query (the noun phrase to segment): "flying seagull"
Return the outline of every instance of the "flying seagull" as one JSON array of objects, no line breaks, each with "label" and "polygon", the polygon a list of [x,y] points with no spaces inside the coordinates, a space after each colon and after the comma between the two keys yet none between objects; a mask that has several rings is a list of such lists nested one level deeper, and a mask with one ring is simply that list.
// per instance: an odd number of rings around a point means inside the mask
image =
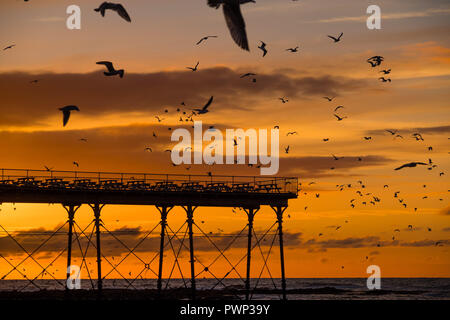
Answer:
[{"label": "flying seagull", "polygon": [[263,56],[264,58],[267,53],[268,52],[266,48],[266,43],[262,41],[260,41],[261,43],[261,45],[257,47],[263,51]]},{"label": "flying seagull", "polygon": [[67,126],[66,125],[70,117],[71,111],[80,111],[78,107],[73,105],[63,107],[58,109],[63,112],[63,126]]},{"label": "flying seagull", "polygon": [[341,117],[339,115],[335,114],[333,115],[338,119],[336,120],[341,121],[346,118],[347,118],[347,116]]},{"label": "flying seagull", "polygon": [[201,44],[204,40],[205,41],[210,38],[217,38],[218,36],[213,35],[211,36],[205,36],[200,39],[196,44],[197,45]]},{"label": "flying seagull", "polygon": [[131,22],[131,19],[124,7],[120,4],[113,3],[109,2],[104,2],[97,8],[93,10],[101,13],[102,17],[106,16],[105,15],[105,11],[108,10],[112,10],[117,12],[120,17],[129,22]]},{"label": "flying seagull", "polygon": [[253,73],[246,73],[242,75],[241,74],[240,78],[244,78],[250,76],[254,76],[257,74]]},{"label": "flying seagull", "polygon": [[240,5],[250,2],[257,3],[253,0],[208,0],[207,2],[210,7],[218,9],[222,4],[223,11],[225,18],[226,23],[232,37],[236,44],[243,49],[249,51],[248,40],[247,38],[245,22],[241,12]]},{"label": "flying seagull", "polygon": [[403,168],[410,167],[416,167],[418,165],[427,165],[426,163],[420,162],[410,162],[412,163],[407,163],[402,165],[402,166],[399,167],[394,169],[395,170],[399,170]]},{"label": "flying seagull", "polygon": [[198,70],[199,62],[199,60],[196,65],[194,66],[196,67],[185,67],[188,69],[192,70],[194,72]]},{"label": "flying seagull", "polygon": [[383,60],[384,62],[384,57],[380,56],[374,56],[372,57],[368,59],[367,58],[367,62],[371,64],[372,68],[373,67],[379,66],[382,62]]},{"label": "flying seagull", "polygon": [[124,71],[123,69],[117,70],[114,67],[112,62],[108,61],[100,61],[95,63],[99,65],[103,65],[107,68],[108,72],[104,72],[104,75],[107,76],[112,76],[119,75],[121,79],[122,77],[123,79]]},{"label": "flying seagull", "polygon": [[294,47],[296,48],[290,48],[286,49],[286,51],[290,51],[292,53],[298,52],[299,46]]},{"label": "flying seagull", "polygon": [[392,135],[395,135],[397,132],[397,130],[386,130],[388,129],[384,130],[388,132]]},{"label": "flying seagull", "polygon": [[343,35],[342,31],[341,33],[337,38],[333,36],[328,35],[328,37],[334,40],[334,43],[336,43],[340,41],[342,36],[343,36]]},{"label": "flying seagull", "polygon": [[4,51],[10,49],[11,49],[17,45],[13,44],[11,45],[10,45],[6,47],[3,49]]},{"label": "flying seagull", "polygon": [[325,99],[329,101],[330,102],[336,97],[331,98],[326,96],[327,97],[322,97]]},{"label": "flying seagull", "polygon": [[213,100],[213,96],[211,96],[207,103],[205,105],[202,109],[192,109],[195,111],[199,114],[204,114],[210,111],[207,109],[211,104]]}]

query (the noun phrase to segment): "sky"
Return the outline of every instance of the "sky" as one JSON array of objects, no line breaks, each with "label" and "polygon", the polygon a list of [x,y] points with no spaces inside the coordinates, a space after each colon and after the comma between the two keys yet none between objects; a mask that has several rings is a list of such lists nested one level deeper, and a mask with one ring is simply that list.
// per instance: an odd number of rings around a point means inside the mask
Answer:
[{"label": "sky", "polygon": [[[198,165],[174,167],[166,151],[173,146],[168,128],[191,127],[180,122],[177,107],[188,112],[215,96],[209,112],[195,118],[222,130],[229,128],[260,129],[280,128],[280,176],[296,176],[301,183],[298,199],[290,201],[284,220],[286,236],[286,272],[288,277],[365,277],[367,265],[378,264],[384,277],[450,277],[450,207],[448,201],[450,102],[450,6],[447,1],[423,1],[415,0],[367,1],[260,0],[242,6],[251,52],[239,49],[229,35],[222,12],[206,6],[206,1],[164,0],[121,0],[131,17],[131,24],[109,11],[103,19],[94,9],[97,4],[86,0],[36,1],[0,0],[0,47],[16,46],[0,52],[0,168],[14,168],[98,171],[201,174],[211,171],[215,174],[259,175],[259,169],[236,165]],[[0,206],[0,225],[17,236],[31,251],[44,238],[32,234],[56,230],[67,220],[66,213],[60,205],[4,204]],[[108,230],[123,231],[123,241],[132,246],[159,222],[159,214],[154,207],[124,206],[105,206],[101,216]],[[245,213],[222,208],[199,208],[194,217],[205,232],[212,232],[224,247],[228,238],[219,234],[235,234],[247,225]],[[9,261],[17,263],[24,257],[3,232],[0,236],[0,251]],[[369,30],[366,26],[366,8],[373,3],[379,5],[382,13],[381,30]],[[75,3],[81,7],[81,30],[67,30],[66,7]],[[262,233],[274,223],[275,215],[270,208],[262,208],[255,219],[255,229]],[[64,246],[64,235],[41,249],[40,261],[50,262]],[[95,65],[100,60],[112,60],[116,67],[125,69],[124,79],[103,76],[103,66]],[[211,261],[218,255],[201,238],[196,238],[199,261]],[[185,213],[177,207],[169,215],[169,223],[175,231],[185,223]],[[89,206],[84,206],[76,213],[76,220],[82,228],[91,222],[93,215]],[[76,104],[81,110],[73,113],[67,126],[63,127],[59,107]],[[122,272],[137,274],[142,266],[135,257],[121,263]],[[127,254],[106,235],[109,259]],[[229,253],[236,263],[245,253],[245,242],[238,242]],[[436,167],[421,166],[394,171],[396,167],[408,162],[419,161],[428,163],[430,158]],[[148,258],[155,254],[155,237],[139,250],[139,255]],[[279,276],[278,251],[274,249],[269,265],[273,276]],[[63,279],[65,261],[62,255],[50,269]],[[375,54],[385,57],[380,67],[371,68],[366,60]],[[263,264],[261,254],[256,250],[253,276],[258,276]],[[218,274],[225,274],[229,269],[225,260],[213,265]],[[28,260],[23,267],[32,274],[41,272],[36,264]],[[393,69],[386,84],[379,80],[382,69]],[[265,58],[257,47],[262,39],[267,45],[268,53]],[[0,275],[7,273],[10,267],[4,259],[0,262]],[[333,111],[339,105],[345,106],[336,113],[347,118],[338,122]],[[239,76],[248,72],[256,73],[255,82]],[[173,257],[168,252],[165,276],[169,273]],[[198,45],[197,40],[206,35],[218,35]],[[344,35],[338,44],[326,36],[335,35]],[[195,73],[185,68],[198,62],[200,67]],[[20,278],[20,274],[12,272],[6,279]],[[415,140],[413,133],[420,133],[424,140]],[[292,53],[285,50],[297,46],[300,51]],[[268,252],[270,244],[262,244],[263,252]],[[387,130],[396,130],[401,137],[390,134]],[[373,195],[382,200],[372,205]],[[323,96],[336,97],[330,103]],[[285,97],[290,101],[282,103],[279,97]],[[184,269],[188,275],[187,255]],[[95,261],[93,250],[88,259]],[[165,118],[159,123],[154,116]],[[298,135],[285,135],[294,130]],[[332,155],[344,158],[335,161]],[[150,146],[154,152],[144,152]],[[150,271],[145,276],[154,277]]]}]

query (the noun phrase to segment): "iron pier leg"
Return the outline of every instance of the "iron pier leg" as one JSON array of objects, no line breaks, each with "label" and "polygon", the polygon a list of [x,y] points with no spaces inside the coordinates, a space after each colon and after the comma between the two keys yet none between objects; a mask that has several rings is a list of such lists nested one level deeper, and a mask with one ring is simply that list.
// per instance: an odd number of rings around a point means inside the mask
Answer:
[{"label": "iron pier leg", "polygon": [[277,206],[275,210],[277,216],[278,226],[279,243],[280,253],[281,276],[282,294],[283,300],[286,300],[286,287],[285,268],[284,255],[283,234],[282,226],[283,220],[283,214],[287,207],[285,207]]},{"label": "iron pier leg", "polygon": [[194,253],[193,232],[193,224],[194,222],[193,217],[194,211],[195,209],[191,206],[187,206],[185,209],[187,216],[188,229],[189,237],[190,258],[191,276],[191,284],[192,296],[192,300],[195,300],[196,291],[195,272],[195,262]]},{"label": "iron pier leg", "polygon": [[70,277],[70,271],[72,251],[73,228],[74,221],[74,217],[76,212],[80,206],[70,205],[67,206],[63,205],[66,210],[68,214],[68,234],[67,257],[67,261],[66,286],[66,290],[68,290],[67,281]]},{"label": "iron pier leg", "polygon": [[162,286],[162,277],[163,261],[164,251],[165,231],[167,223],[167,216],[170,211],[173,207],[161,206],[163,207],[158,207],[156,208],[160,211],[161,217],[161,229],[160,242],[159,263],[159,267],[157,285],[158,294],[160,295],[161,294]]},{"label": "iron pier leg", "polygon": [[247,262],[246,279],[245,286],[246,296],[246,300],[249,300],[250,290],[250,277],[251,261],[252,239],[253,225],[254,217],[256,213],[255,209],[251,208],[247,209],[244,209],[247,214],[248,218],[248,236],[247,257]]},{"label": "iron pier leg", "polygon": [[98,204],[94,204],[94,205],[90,207],[93,209],[94,213],[95,220],[96,236],[97,261],[97,288],[99,293],[101,293],[102,289],[102,283],[101,262],[101,251],[100,230],[100,225],[101,221],[100,216],[101,210],[103,207]]}]

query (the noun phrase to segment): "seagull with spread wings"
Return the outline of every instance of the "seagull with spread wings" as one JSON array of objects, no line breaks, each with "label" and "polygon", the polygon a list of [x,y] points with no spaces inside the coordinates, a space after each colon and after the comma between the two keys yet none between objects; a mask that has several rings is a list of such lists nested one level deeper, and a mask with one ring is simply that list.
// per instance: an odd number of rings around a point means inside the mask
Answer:
[{"label": "seagull with spread wings", "polygon": [[208,6],[218,9],[222,4],[223,11],[225,18],[226,23],[232,37],[236,44],[243,49],[249,51],[248,38],[247,40],[246,27],[245,22],[241,12],[240,5],[250,2],[256,3],[256,0],[208,0],[207,2]]},{"label": "seagull with spread wings", "polygon": [[268,51],[267,51],[266,47],[266,43],[262,41],[260,41],[261,43],[260,47],[259,45],[258,48],[263,51],[263,57],[265,57]]},{"label": "seagull with spread wings", "polygon": [[68,123],[71,113],[71,111],[80,111],[78,107],[73,105],[69,105],[58,109],[63,112],[63,126],[66,126],[67,122]]},{"label": "seagull with spread wings", "polygon": [[346,116],[340,117],[339,115],[335,114],[333,115],[338,119],[336,120],[341,121],[346,118],[348,117]]},{"label": "seagull with spread wings", "polygon": [[336,43],[340,41],[342,36],[343,36],[343,32],[341,32],[341,33],[337,38],[333,36],[328,35],[328,37],[333,40],[334,40],[334,43]]},{"label": "seagull with spread wings", "polygon": [[196,44],[197,45],[201,44],[202,42],[208,40],[210,38],[217,38],[219,37],[215,35],[211,35],[209,36],[205,36],[200,39]]},{"label": "seagull with spread wings", "polygon": [[108,2],[104,2],[97,8],[93,10],[101,13],[102,17],[106,16],[105,15],[105,11],[107,10],[111,10],[117,12],[118,15],[125,20],[131,23],[131,19],[129,15],[125,9],[121,4]]},{"label": "seagull with spread wings", "polygon": [[297,47],[291,48],[286,49],[286,51],[290,51],[292,53],[298,52],[299,46],[295,46]]},{"label": "seagull with spread wings", "polygon": [[11,49],[17,45],[13,44],[11,45],[10,45],[4,48],[3,51],[10,49]]},{"label": "seagull with spread wings", "polygon": [[185,67],[188,69],[192,70],[194,72],[198,70],[199,62],[199,60],[196,65],[194,66],[196,67]]},{"label": "seagull with spread wings", "polygon": [[202,109],[192,109],[198,113],[196,114],[204,114],[210,111],[207,109],[211,104],[213,100],[213,96],[211,96],[207,103],[205,105]]},{"label": "seagull with spread wings", "polygon": [[399,170],[403,168],[409,167],[413,168],[411,167],[416,167],[418,165],[427,165],[426,163],[420,162],[410,162],[412,163],[407,163],[402,165],[402,166],[399,167],[394,169],[395,170]]},{"label": "seagull with spread wings", "polygon": [[99,61],[95,63],[99,65],[104,65],[107,69],[108,71],[103,73],[106,76],[112,76],[119,75],[121,79],[122,78],[123,78],[124,73],[124,69],[122,69],[116,70],[114,67],[112,62],[108,61]]},{"label": "seagull with spread wings", "polygon": [[240,78],[243,78],[251,76],[255,76],[257,74],[253,73],[249,72],[250,73],[246,73],[240,76]]}]

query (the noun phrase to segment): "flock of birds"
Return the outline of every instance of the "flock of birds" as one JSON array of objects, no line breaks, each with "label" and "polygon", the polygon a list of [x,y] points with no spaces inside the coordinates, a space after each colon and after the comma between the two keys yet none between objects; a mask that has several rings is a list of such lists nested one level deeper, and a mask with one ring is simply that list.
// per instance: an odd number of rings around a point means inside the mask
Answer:
[{"label": "flock of birds", "polygon": [[[246,30],[246,25],[241,10],[241,5],[257,1],[251,0],[207,0],[207,6],[217,9],[222,8],[226,24],[233,40],[242,50],[250,51]],[[376,206],[382,201],[380,196],[366,191],[366,186],[361,180],[355,184],[351,183],[336,185],[337,190],[342,191],[354,188],[357,196],[349,201],[349,207],[354,208],[359,204],[363,206]],[[194,122],[193,117],[208,113],[214,100],[212,95],[202,107],[187,107],[183,101],[176,110],[180,122]],[[103,18],[108,11],[115,12],[125,21],[131,22],[130,16],[122,4],[117,3],[103,2],[95,11],[100,13]],[[104,75],[109,77],[116,76],[123,78],[125,73],[125,69],[116,69],[112,61],[98,61],[97,64],[106,67]],[[427,162],[417,161],[406,163],[394,168],[396,171],[425,165],[430,171],[437,167],[430,158]],[[59,108],[63,116],[63,126],[67,126],[72,112],[81,110],[73,104]],[[384,61],[384,57],[376,55],[366,60],[372,68],[378,68]],[[339,105],[333,109],[333,115],[337,121],[343,121],[349,117],[339,113],[346,107]],[[383,69],[378,72],[384,74],[377,79],[384,83],[391,82],[391,69]],[[404,208],[408,207],[406,201],[400,197],[400,191],[395,191],[392,196]],[[268,53],[268,46],[264,41],[260,41],[258,48],[264,58]],[[210,38],[218,38],[218,35],[208,35],[200,38],[194,45],[204,45]],[[336,44],[342,42],[344,33],[337,35],[327,35]],[[256,82],[256,74],[251,72],[240,75],[241,79],[250,78],[252,82]],[[405,139],[398,131],[389,129],[385,131],[395,138]],[[421,133],[417,132],[411,135],[417,141],[425,141]],[[185,67],[193,72],[199,71],[200,60],[194,66]],[[285,50],[290,53],[297,53],[300,49],[299,45]],[[278,97],[279,101],[284,104],[289,102],[288,97]],[[333,154],[332,159],[337,163],[344,158]],[[155,118],[158,123],[166,119],[162,116],[156,114]],[[301,182],[298,187],[299,192],[307,195]],[[2,50],[12,50],[17,44],[10,44]],[[334,102],[336,97],[323,96],[330,103]],[[295,131],[288,131],[285,136],[293,136],[299,134]],[[288,144],[283,150],[287,154],[292,150]],[[144,151],[153,152],[153,147],[145,146]],[[363,136],[364,141],[372,141],[372,136]],[[88,142],[88,138],[80,138],[81,142]],[[320,198],[320,193],[314,193],[314,198]],[[331,138],[325,137],[322,142],[328,142]],[[53,171],[51,167],[45,166],[46,171]],[[363,157],[356,157],[356,161],[363,161]],[[74,166],[79,167],[78,161],[73,161]],[[442,241],[437,241],[436,246],[443,245]],[[238,140],[234,138],[234,145],[238,146]],[[340,230],[343,226],[336,226],[335,231]],[[413,231],[413,226],[409,224],[408,229]],[[390,185],[384,185],[383,189],[388,189]],[[157,134],[153,131],[153,137],[158,138]],[[165,109],[163,114],[168,114],[169,110]],[[433,147],[429,146],[427,151],[432,151]],[[37,83],[39,80],[32,80],[31,83]],[[444,172],[440,171],[439,176],[443,176]],[[310,186],[316,182],[311,182],[306,186]],[[215,130],[214,125],[208,129]],[[329,169],[334,171],[336,165]],[[427,227],[427,231],[431,231],[431,227]],[[394,234],[391,241],[395,241]],[[322,237],[323,232],[317,236]],[[207,173],[212,176],[212,171]],[[393,231],[399,232],[400,228]],[[173,130],[170,126],[167,130]],[[171,152],[168,148],[165,152]],[[425,195],[422,199],[428,199]],[[278,125],[273,128],[279,129]],[[185,168],[189,170],[191,166]],[[414,211],[419,210],[414,207]],[[308,209],[307,205],[304,210]]]}]

